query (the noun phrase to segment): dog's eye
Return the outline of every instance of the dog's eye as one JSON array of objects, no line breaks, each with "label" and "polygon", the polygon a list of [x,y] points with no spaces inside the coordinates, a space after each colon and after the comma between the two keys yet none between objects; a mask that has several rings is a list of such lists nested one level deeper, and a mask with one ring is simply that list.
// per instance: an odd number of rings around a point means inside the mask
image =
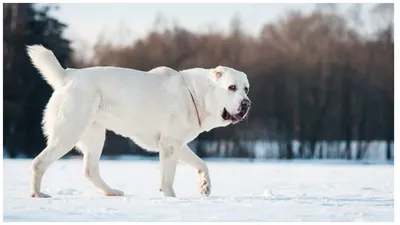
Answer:
[{"label": "dog's eye", "polygon": [[227,88],[231,91],[236,91],[237,87],[236,89],[236,85],[232,85]]},{"label": "dog's eye", "polygon": [[249,88],[247,87],[245,87],[244,90],[246,94],[249,92]]}]

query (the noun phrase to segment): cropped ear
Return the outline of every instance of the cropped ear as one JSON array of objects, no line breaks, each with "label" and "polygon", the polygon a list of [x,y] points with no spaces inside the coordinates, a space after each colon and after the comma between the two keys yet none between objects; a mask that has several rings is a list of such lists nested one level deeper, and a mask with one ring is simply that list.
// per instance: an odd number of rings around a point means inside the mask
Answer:
[{"label": "cropped ear", "polygon": [[222,77],[223,73],[224,75],[224,71],[223,67],[219,66],[214,69],[213,70],[213,74],[215,79],[217,80]]}]

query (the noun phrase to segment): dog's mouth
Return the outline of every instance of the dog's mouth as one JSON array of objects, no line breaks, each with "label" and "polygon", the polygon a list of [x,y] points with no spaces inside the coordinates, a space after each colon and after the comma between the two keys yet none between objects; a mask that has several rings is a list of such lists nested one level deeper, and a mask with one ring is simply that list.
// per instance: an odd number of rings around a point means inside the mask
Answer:
[{"label": "dog's mouth", "polygon": [[231,121],[232,124],[235,124],[243,120],[246,116],[248,109],[242,108],[241,109],[238,114],[232,115],[224,108],[224,109],[221,116],[224,120]]}]

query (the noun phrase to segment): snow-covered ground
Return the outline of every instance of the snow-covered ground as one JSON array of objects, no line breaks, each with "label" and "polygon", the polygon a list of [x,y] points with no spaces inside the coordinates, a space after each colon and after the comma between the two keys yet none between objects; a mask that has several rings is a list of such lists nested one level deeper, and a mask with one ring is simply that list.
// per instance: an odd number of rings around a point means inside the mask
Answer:
[{"label": "snow-covered ground", "polygon": [[162,198],[159,193],[159,170],[157,161],[143,160],[126,160],[120,161],[102,160],[100,166],[103,177],[111,187],[125,191],[125,197],[105,197],[88,182],[82,174],[82,161],[78,159],[59,160],[51,166],[44,178],[43,191],[54,197],[50,199],[33,199],[28,197],[29,188],[30,160],[13,160],[5,159],[3,163],[4,190],[3,195],[4,221],[173,221],[394,221],[394,165],[330,163],[328,164],[308,162],[297,163],[273,162],[230,162],[216,161],[208,162],[211,174],[212,184],[211,197],[201,198],[197,190],[195,169],[179,164],[174,187],[179,198]]}]

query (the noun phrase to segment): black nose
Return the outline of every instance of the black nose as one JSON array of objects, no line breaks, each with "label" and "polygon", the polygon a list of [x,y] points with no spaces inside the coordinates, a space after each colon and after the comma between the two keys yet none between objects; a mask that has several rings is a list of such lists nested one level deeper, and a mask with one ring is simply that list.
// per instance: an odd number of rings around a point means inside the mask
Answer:
[{"label": "black nose", "polygon": [[246,99],[244,99],[241,103],[241,107],[244,109],[248,109],[250,105],[250,101]]}]

